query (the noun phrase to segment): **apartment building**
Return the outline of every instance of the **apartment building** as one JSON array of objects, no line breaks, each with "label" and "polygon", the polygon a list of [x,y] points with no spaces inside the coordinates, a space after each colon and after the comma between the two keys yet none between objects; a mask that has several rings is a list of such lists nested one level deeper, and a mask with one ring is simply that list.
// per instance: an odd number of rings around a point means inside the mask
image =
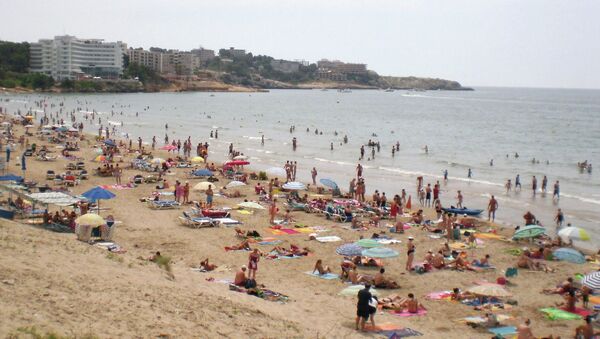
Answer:
[{"label": "apartment building", "polygon": [[162,53],[150,51],[147,51],[141,48],[129,48],[127,52],[129,58],[129,62],[134,63],[145,66],[157,72],[162,73]]},{"label": "apartment building", "polygon": [[56,36],[52,39],[42,39],[30,44],[30,71],[42,73],[51,76],[56,80],[71,79],[79,79],[87,77],[99,77],[111,79],[119,78],[123,71],[123,57],[127,49],[126,44],[120,41],[114,42],[105,42],[101,39],[79,39],[74,36],[64,35],[66,36]]}]

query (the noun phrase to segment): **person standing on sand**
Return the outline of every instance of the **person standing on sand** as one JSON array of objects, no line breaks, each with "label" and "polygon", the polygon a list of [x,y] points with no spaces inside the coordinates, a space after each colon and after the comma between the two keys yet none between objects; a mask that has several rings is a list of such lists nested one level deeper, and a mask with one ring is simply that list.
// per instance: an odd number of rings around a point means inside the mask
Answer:
[{"label": "person standing on sand", "polygon": [[269,208],[269,215],[270,217],[269,222],[270,224],[274,224],[274,219],[276,215],[277,211],[277,207],[276,204],[277,200],[278,199],[274,198],[271,203],[270,207]]},{"label": "person standing on sand", "polygon": [[564,221],[564,215],[561,209],[559,208],[556,215],[554,219],[556,223],[557,228],[557,230],[560,226],[561,228]]},{"label": "person standing on sand", "polygon": [[458,189],[457,194],[457,208],[462,208],[463,206],[463,196],[460,189],[459,191]]},{"label": "person standing on sand", "polygon": [[212,185],[208,185],[208,188],[205,193],[206,193],[206,198],[207,208],[212,208],[213,198],[214,193],[212,189]]},{"label": "person standing on sand", "polygon": [[423,186],[423,176],[418,176],[416,180],[417,180],[417,193],[421,191],[421,189]]},{"label": "person standing on sand", "polygon": [[296,180],[297,166],[297,161],[294,161],[293,165],[292,166],[292,180],[294,181]]},{"label": "person standing on sand", "polygon": [[[360,290],[357,295],[358,300],[357,305],[357,311],[356,315],[355,326],[356,330],[365,331],[365,322],[369,319],[370,315],[370,311],[369,304],[372,298],[372,294],[370,293],[370,289],[371,285],[369,283],[365,283],[365,288]],[[358,327],[360,323],[360,328]]]},{"label": "person standing on sand", "polygon": [[495,213],[499,206],[497,201],[494,196],[495,195],[492,195],[490,201],[489,199],[488,208],[488,222],[491,218],[492,221],[495,221]]},{"label": "person standing on sand", "polygon": [[317,185],[316,184],[317,171],[315,167],[314,166],[311,172],[311,174],[313,185]]},{"label": "person standing on sand", "polygon": [[355,189],[356,183],[356,179],[354,178],[353,177],[349,184],[349,192],[350,196],[354,199],[356,199]]},{"label": "person standing on sand", "polygon": [[254,247],[254,250],[249,254],[248,273],[248,279],[256,280],[256,272],[258,268],[258,263],[260,259],[260,254],[258,249]]},{"label": "person standing on sand", "polygon": [[189,203],[189,197],[190,189],[189,182],[186,181],[184,186],[183,189],[183,203],[185,204]]},{"label": "person standing on sand", "polygon": [[116,184],[119,185],[121,185],[121,182],[122,170],[119,166],[119,164],[116,164],[116,167],[114,169],[114,175],[116,180]]},{"label": "person standing on sand", "polygon": [[429,183],[425,189],[425,206],[427,207],[431,207],[431,195],[432,191],[431,186]]},{"label": "person standing on sand", "polygon": [[356,169],[357,175],[357,177],[359,180],[362,176],[363,172],[363,168],[361,164],[359,163],[358,162]]},{"label": "person standing on sand", "polygon": [[152,150],[155,150],[156,144],[156,136],[153,136],[152,141]]},{"label": "person standing on sand", "polygon": [[407,260],[405,268],[409,273],[412,269],[414,257],[416,249],[416,248],[413,241],[415,239],[411,236],[408,237],[407,250]]}]

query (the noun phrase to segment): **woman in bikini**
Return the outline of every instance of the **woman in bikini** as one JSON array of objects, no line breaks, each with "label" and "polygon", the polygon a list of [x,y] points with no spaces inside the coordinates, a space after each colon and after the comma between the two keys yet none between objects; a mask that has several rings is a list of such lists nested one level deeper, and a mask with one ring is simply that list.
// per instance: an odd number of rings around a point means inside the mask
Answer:
[{"label": "woman in bikini", "polygon": [[414,238],[409,236],[408,240],[409,240],[407,244],[407,256],[406,271],[411,271],[412,269],[412,264],[414,259],[414,255],[416,248],[413,242]]}]

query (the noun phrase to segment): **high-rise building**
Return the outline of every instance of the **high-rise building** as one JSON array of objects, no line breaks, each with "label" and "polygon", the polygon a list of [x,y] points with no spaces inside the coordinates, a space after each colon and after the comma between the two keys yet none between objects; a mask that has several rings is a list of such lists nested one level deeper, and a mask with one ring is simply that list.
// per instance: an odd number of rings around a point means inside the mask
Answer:
[{"label": "high-rise building", "polygon": [[157,72],[162,72],[162,53],[144,50],[141,48],[132,49],[134,48],[130,48],[126,51],[129,57],[129,63],[134,63],[145,66]]},{"label": "high-rise building", "polygon": [[37,42],[30,45],[30,71],[42,73],[51,76],[56,80],[71,79],[79,79],[87,76],[94,77],[99,77],[111,79],[117,78],[123,73],[123,56],[126,52],[127,46],[121,42],[105,42],[100,39],[79,39],[73,36],[56,36],[52,39],[41,39]]}]

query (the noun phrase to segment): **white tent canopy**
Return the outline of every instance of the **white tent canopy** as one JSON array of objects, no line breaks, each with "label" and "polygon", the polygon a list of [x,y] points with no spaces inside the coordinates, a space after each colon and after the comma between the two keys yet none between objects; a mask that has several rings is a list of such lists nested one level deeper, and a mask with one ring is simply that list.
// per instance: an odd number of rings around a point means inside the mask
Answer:
[{"label": "white tent canopy", "polygon": [[69,206],[78,203],[83,200],[61,192],[44,192],[42,193],[33,193],[26,195],[36,201],[40,203],[47,204],[51,204],[59,206]]}]

